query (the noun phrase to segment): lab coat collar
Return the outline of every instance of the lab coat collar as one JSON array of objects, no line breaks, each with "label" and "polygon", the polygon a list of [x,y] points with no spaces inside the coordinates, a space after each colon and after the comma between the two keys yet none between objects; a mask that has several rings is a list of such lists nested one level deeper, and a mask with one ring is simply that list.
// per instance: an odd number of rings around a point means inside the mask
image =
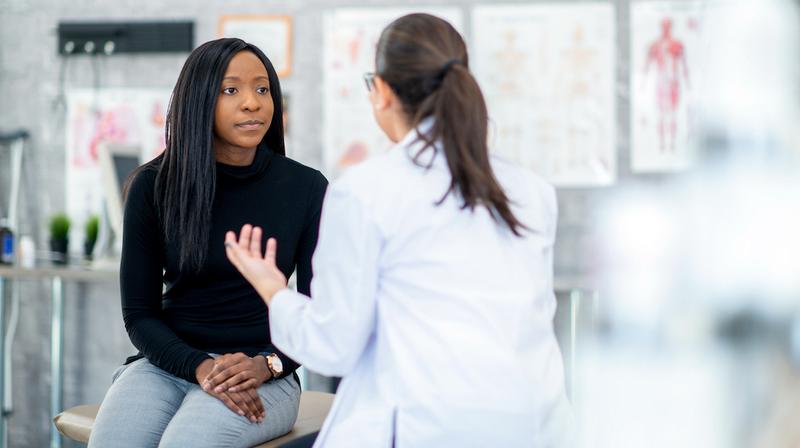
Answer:
[{"label": "lab coat collar", "polygon": [[[416,127],[411,129],[394,147],[405,153],[412,159],[425,144],[419,137],[419,135],[424,135],[430,132],[435,122],[434,118],[429,116],[421,120]],[[442,144],[441,139],[437,139],[434,143],[433,148],[428,148],[422,153],[418,159],[418,163],[422,166],[427,167],[432,167],[442,165],[445,159],[442,153]]]}]

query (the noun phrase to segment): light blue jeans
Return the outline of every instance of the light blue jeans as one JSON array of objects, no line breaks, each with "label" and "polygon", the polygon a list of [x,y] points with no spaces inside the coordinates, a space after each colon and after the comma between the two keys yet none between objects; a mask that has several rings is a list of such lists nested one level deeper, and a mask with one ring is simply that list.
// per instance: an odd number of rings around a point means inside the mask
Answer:
[{"label": "light blue jeans", "polygon": [[150,447],[251,447],[285,434],[291,430],[297,417],[300,394],[300,387],[292,376],[270,381],[260,386],[258,392],[266,409],[263,423],[254,423],[230,410],[221,401],[205,392],[196,384],[174,376],[153,365],[147,359],[143,358],[115,370],[111,385],[101,405],[92,430],[88,446],[92,448],[123,447],[139,448]]}]

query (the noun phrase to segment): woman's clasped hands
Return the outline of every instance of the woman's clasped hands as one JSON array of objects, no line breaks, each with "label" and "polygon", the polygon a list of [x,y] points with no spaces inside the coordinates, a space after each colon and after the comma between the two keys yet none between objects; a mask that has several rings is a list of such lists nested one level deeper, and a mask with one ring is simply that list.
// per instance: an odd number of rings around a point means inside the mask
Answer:
[{"label": "woman's clasped hands", "polygon": [[229,409],[255,423],[262,423],[265,416],[264,406],[258,393],[258,386],[271,379],[272,375],[263,356],[250,357],[243,353],[233,353],[224,355],[204,361],[198,369],[197,380],[204,391],[221,400]]}]

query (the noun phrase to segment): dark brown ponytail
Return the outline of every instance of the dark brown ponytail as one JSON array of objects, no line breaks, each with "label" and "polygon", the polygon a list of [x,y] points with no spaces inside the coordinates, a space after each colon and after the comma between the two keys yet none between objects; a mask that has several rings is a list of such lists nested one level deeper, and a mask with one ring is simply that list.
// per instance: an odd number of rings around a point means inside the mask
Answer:
[{"label": "dark brown ponytail", "polygon": [[487,143],[488,116],[485,102],[479,86],[469,70],[466,47],[461,36],[448,22],[429,14],[410,14],[397,19],[384,29],[376,48],[376,74],[386,81],[401,101],[412,127],[416,127],[424,118],[433,117],[433,125],[429,132],[418,136],[426,145],[413,157],[417,163],[424,152],[435,149],[434,142],[441,140],[452,180],[449,188],[438,203],[442,203],[450,193],[458,193],[463,200],[462,208],[473,210],[477,206],[487,206],[495,220],[502,220],[516,236],[520,236],[527,227],[519,221],[511,211],[509,199],[496,179],[490,164]]}]

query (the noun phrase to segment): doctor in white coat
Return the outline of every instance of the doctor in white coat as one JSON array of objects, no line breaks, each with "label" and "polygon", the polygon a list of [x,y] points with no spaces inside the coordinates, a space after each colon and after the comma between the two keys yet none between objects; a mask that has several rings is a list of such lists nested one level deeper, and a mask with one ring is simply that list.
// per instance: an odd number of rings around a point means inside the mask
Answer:
[{"label": "doctor in white coat", "polygon": [[[329,187],[322,212],[318,245],[313,260],[312,299],[286,288],[286,278],[275,266],[276,241],[270,238],[262,255],[262,228],[243,227],[238,237],[231,231],[226,237],[227,255],[268,304],[272,341],[282,351],[315,372],[343,377],[333,407],[314,445],[326,447],[463,447],[474,446],[533,447],[560,446],[569,412],[564,395],[563,365],[552,324],[555,307],[552,270],[557,208],[554,189],[532,173],[489,156],[487,145],[487,110],[480,89],[469,70],[465,43],[448,22],[427,14],[414,14],[398,18],[383,31],[376,50],[376,73],[365,75],[376,122],[395,144],[391,150],[352,168]],[[236,387],[231,372],[219,371],[210,386]]]}]

